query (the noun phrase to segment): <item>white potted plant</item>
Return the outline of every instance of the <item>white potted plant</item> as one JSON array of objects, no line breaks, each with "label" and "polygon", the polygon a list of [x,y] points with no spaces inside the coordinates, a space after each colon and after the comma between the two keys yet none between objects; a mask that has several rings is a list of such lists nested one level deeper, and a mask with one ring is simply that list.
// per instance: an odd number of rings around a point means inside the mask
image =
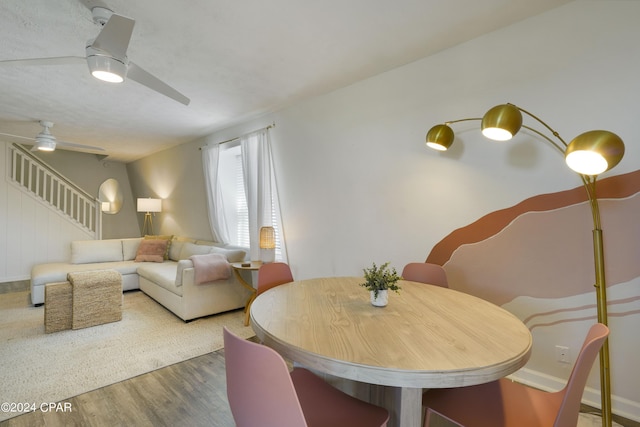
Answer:
[{"label": "white potted plant", "polygon": [[360,284],[362,286],[370,291],[371,303],[373,306],[383,307],[388,304],[388,289],[397,292],[401,289],[397,284],[398,281],[402,279],[397,273],[395,268],[389,268],[389,262],[387,262],[378,267],[374,262],[372,267],[363,269],[365,282]]}]

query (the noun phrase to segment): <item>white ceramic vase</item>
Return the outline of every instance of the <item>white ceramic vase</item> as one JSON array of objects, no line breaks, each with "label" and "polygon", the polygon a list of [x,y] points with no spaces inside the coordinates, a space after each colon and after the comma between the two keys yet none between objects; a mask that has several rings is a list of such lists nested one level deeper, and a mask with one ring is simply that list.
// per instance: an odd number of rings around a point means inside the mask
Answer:
[{"label": "white ceramic vase", "polygon": [[388,290],[379,290],[377,294],[377,298],[374,291],[370,291],[371,304],[374,306],[378,307],[382,307],[387,306],[388,302]]}]

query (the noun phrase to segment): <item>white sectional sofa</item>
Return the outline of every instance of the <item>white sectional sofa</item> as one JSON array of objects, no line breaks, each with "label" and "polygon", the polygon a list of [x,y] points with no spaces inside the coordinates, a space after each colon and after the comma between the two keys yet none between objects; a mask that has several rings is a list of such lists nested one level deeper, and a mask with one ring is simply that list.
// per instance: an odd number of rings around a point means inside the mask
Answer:
[{"label": "white sectional sofa", "polygon": [[230,274],[229,278],[196,284],[194,268],[191,256],[215,253],[224,255],[229,263],[244,261],[246,257],[246,251],[242,248],[205,241],[172,236],[163,262],[136,262],[135,258],[143,238],[136,238],[72,241],[71,246],[71,258],[69,262],[41,264],[34,266],[31,271],[31,300],[34,305],[45,304],[44,289],[47,283],[66,281],[68,272],[110,269],[121,272],[123,291],[139,289],[164,306],[185,321],[243,307],[249,296],[249,291],[237,281],[235,274]]}]

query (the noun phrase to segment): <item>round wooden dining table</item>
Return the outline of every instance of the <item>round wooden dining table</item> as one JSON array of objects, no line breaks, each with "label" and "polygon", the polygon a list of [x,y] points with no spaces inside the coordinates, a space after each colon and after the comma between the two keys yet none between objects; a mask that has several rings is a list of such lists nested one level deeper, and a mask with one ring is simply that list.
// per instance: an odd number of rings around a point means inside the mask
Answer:
[{"label": "round wooden dining table", "polygon": [[280,353],[283,357],[313,370],[344,379],[382,386],[384,393],[377,392],[369,399],[388,408],[391,414],[389,426],[416,427],[421,425],[421,398],[423,389],[465,386],[489,382],[508,375],[522,367],[529,359],[532,343],[530,331],[518,318],[502,308],[479,298],[447,288],[409,281],[400,281],[400,293],[390,293],[388,307],[371,306],[368,291],[358,285],[364,280],[357,277],[333,277],[297,281],[278,286],[258,296],[251,306],[250,316],[253,329],[260,340]]}]

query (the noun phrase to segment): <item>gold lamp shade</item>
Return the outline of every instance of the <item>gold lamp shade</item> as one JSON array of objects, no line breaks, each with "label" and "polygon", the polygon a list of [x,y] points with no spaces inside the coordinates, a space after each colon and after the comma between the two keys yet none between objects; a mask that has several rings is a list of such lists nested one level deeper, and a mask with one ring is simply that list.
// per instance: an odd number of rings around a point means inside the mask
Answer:
[{"label": "gold lamp shade", "polygon": [[446,151],[452,144],[454,140],[454,133],[452,129],[445,124],[441,124],[433,127],[429,130],[426,136],[426,145],[431,148],[440,151]]},{"label": "gold lamp shade", "polygon": [[481,129],[484,136],[495,141],[505,141],[511,139],[521,128],[523,119],[520,110],[515,106],[511,104],[503,104],[494,107],[486,112],[482,119]]},{"label": "gold lamp shade", "polygon": [[624,154],[625,148],[622,139],[615,134],[605,130],[594,130],[582,134],[573,139],[569,144],[565,152],[565,160],[568,166],[574,171],[584,175],[597,175],[606,171],[616,166],[621,160]]}]

